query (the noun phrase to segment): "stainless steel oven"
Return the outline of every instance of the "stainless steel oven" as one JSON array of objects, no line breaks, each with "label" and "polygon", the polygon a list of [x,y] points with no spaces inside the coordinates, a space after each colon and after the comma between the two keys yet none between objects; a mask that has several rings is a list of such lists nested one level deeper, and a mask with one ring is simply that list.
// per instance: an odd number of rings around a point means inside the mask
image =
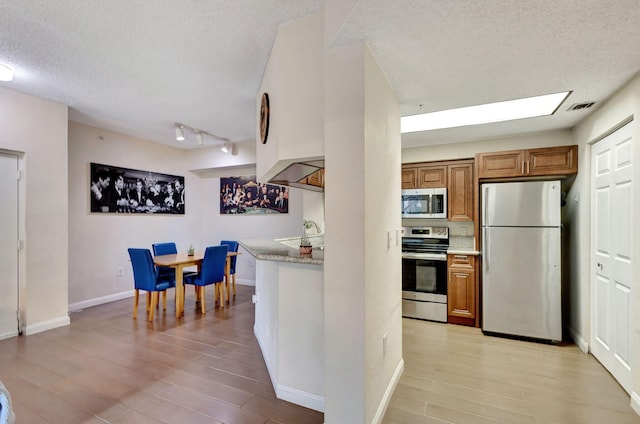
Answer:
[{"label": "stainless steel oven", "polygon": [[403,227],[402,250],[402,305],[403,316],[428,320],[447,322],[447,259],[446,252],[448,248],[448,227]]}]

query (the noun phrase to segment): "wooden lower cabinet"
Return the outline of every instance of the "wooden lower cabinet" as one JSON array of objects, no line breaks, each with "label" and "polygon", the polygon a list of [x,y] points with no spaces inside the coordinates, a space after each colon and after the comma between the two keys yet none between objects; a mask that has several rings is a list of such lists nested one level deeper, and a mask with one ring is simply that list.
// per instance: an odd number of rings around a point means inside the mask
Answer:
[{"label": "wooden lower cabinet", "polygon": [[476,263],[475,256],[469,255],[453,255],[448,255],[448,318],[448,322],[451,323],[472,326],[479,326],[478,303],[478,293],[476,277]]}]

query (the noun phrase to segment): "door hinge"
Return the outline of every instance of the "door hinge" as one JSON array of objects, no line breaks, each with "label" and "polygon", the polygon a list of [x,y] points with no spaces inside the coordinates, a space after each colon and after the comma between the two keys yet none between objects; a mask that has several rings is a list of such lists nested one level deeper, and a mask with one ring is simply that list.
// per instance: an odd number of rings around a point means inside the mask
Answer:
[{"label": "door hinge", "polygon": [[21,181],[22,180],[22,176],[23,174],[22,170],[18,170],[17,175],[17,181]]},{"label": "door hinge", "polygon": [[22,240],[18,240],[17,244],[17,248],[19,252],[20,251],[24,249],[24,241]]}]

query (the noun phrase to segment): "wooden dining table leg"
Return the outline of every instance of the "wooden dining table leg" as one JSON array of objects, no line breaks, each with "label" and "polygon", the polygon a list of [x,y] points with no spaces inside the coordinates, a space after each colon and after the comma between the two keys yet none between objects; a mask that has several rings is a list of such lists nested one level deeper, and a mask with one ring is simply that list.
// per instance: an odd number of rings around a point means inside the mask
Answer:
[{"label": "wooden dining table leg", "polygon": [[227,255],[227,259],[225,265],[225,277],[227,293],[227,302],[231,303],[230,302],[231,294],[232,290],[231,281],[231,265],[232,257]]},{"label": "wooden dining table leg", "polygon": [[184,313],[184,299],[183,276],[183,266],[176,266],[176,289],[175,293],[176,301],[176,318],[181,318]]}]

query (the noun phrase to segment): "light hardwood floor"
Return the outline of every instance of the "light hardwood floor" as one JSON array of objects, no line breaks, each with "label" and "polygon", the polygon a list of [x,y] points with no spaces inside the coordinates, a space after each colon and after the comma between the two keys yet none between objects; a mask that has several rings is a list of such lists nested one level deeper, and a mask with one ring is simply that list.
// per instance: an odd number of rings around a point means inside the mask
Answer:
[{"label": "light hardwood floor", "polygon": [[[178,424],[193,423],[273,424],[323,423],[323,414],[279,400],[275,396],[268,374],[253,332],[254,308],[251,302],[252,287],[238,286],[236,299],[223,310],[213,307],[213,288],[207,287],[207,313],[204,317],[196,310],[192,290],[187,289],[184,318],[176,321],[174,304],[148,324],[144,318],[144,296],[137,320],[132,319],[133,298],[90,308],[70,315],[72,325],[25,337],[0,340],[0,378],[10,391],[15,408],[18,424],[127,423],[145,424],[156,423]],[[173,300],[173,291],[168,298]]]},{"label": "light hardwood floor", "polygon": [[573,343],[556,346],[482,335],[480,329],[408,319],[403,319],[403,355],[405,362],[405,371],[392,398],[383,423],[392,424],[454,423],[459,424],[501,423],[530,424],[621,424],[640,423],[640,417],[630,407],[630,398],[605,369],[590,355],[583,354]]},{"label": "light hardwood floor", "polygon": [[[323,414],[279,400],[275,396],[253,332],[254,309],[250,299],[253,287],[238,286],[238,296],[227,309],[213,308],[210,289],[206,315],[202,316],[195,308],[192,292],[188,290],[184,318],[176,321],[172,304],[151,323],[131,317],[133,300],[129,299],[95,307],[71,315],[71,326],[0,341],[0,379],[10,388],[19,424],[142,423],[314,424],[323,422]],[[555,346],[484,336],[478,329],[409,319],[403,319],[403,341],[405,370],[391,401],[383,422],[387,424],[474,423],[543,424],[640,423],[640,418],[629,408],[629,397],[593,357],[583,354],[573,345]]]}]

